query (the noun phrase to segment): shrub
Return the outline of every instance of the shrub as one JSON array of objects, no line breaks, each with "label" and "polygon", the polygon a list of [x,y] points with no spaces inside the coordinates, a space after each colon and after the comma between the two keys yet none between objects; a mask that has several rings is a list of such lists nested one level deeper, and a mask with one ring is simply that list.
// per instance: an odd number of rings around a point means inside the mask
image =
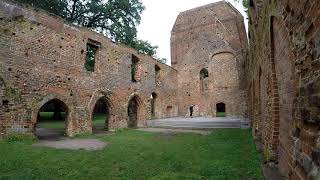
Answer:
[{"label": "shrub", "polygon": [[120,132],[124,132],[129,130],[129,128],[118,128],[117,130],[116,128],[116,133]]},{"label": "shrub", "polygon": [[4,140],[7,142],[32,142],[37,140],[36,136],[32,134],[15,133],[14,133],[11,133],[7,135],[4,138]]}]

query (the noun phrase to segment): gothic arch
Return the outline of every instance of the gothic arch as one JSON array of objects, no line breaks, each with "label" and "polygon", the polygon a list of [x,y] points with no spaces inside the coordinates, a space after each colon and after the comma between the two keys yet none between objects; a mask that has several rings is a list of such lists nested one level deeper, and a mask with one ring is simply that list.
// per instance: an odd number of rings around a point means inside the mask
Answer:
[{"label": "gothic arch", "polygon": [[127,105],[127,113],[128,117],[127,121],[129,129],[130,128],[135,128],[146,125],[145,124],[146,112],[144,104],[142,100],[138,94],[136,93],[134,93],[129,96],[129,97]]},{"label": "gothic arch", "polygon": [[108,107],[107,112],[108,110],[107,117],[106,117],[108,122],[106,122],[107,127],[106,125],[105,130],[109,129],[109,126],[112,121],[113,123],[114,116],[113,112],[114,108],[114,106],[110,98],[111,98],[111,91],[107,90],[96,90],[92,95],[88,105],[88,110],[87,115],[88,113],[88,117],[87,128],[88,126],[89,130],[92,130],[93,126],[92,122],[93,120],[94,109],[97,104],[100,100]]},{"label": "gothic arch", "polygon": [[[62,136],[66,135],[65,134],[69,135],[73,135],[75,133],[71,130],[73,130],[71,126],[71,110],[68,108],[71,107],[67,105],[66,100],[62,98],[57,95],[49,95],[37,104],[32,113],[32,120],[31,129],[33,129],[34,134],[40,138],[56,138]],[[43,125],[49,122],[56,122],[54,123],[64,122],[64,126],[60,127],[60,124],[58,127],[54,127],[48,126],[49,127],[44,126],[44,127],[40,126],[41,124]],[[53,112],[52,116],[50,114]],[[46,133],[49,132],[51,133]]]},{"label": "gothic arch", "polygon": [[43,97],[41,101],[35,102],[33,107],[32,112],[31,120],[34,126],[37,122],[37,119],[38,113],[41,107],[51,100],[56,99],[57,99],[65,104],[68,109],[68,115],[67,120],[69,124],[71,114],[73,110],[68,107],[72,107],[71,104],[69,104],[68,98],[65,97],[57,94],[50,94],[44,97]]}]

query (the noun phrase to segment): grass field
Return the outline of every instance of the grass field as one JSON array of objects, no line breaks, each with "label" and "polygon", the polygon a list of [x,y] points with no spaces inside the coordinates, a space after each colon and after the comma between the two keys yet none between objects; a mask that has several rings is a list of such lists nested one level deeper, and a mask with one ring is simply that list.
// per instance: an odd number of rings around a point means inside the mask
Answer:
[{"label": "grass field", "polygon": [[102,137],[90,136],[90,138],[98,138],[108,143],[108,145],[104,150],[98,151],[89,151],[81,150],[77,151],[67,150],[61,150],[32,146],[30,142],[20,142],[11,143],[0,141],[0,149],[2,156],[0,156],[0,179],[156,179],[197,179],[238,180],[245,178],[252,179],[263,179],[259,158],[251,134],[250,130],[230,129],[215,130],[212,134],[206,136],[191,134],[163,134],[137,131],[133,130],[118,132],[115,135]]},{"label": "grass field", "polygon": [[[39,112],[41,120],[37,125],[37,127],[51,129],[64,129],[66,125],[65,122],[66,121],[59,120],[55,120],[51,117],[53,117],[53,112]],[[106,121],[106,115],[104,114],[95,114],[94,118],[93,119],[93,126],[104,126]],[[65,113],[62,112],[62,116],[65,117]]]}]

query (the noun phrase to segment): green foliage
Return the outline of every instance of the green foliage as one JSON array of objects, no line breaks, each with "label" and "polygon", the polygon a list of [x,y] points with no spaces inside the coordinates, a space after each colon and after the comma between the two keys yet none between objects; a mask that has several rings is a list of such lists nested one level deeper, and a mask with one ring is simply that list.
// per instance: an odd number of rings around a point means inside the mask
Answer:
[{"label": "green foliage", "polygon": [[86,70],[92,72],[94,71],[95,63],[96,51],[97,53],[98,47],[91,45],[87,45],[87,51],[85,65]]},{"label": "green foliage", "polygon": [[150,56],[154,56],[156,53],[157,48],[158,48],[157,46],[153,46],[147,41],[146,41],[135,39],[134,41],[130,42],[129,46],[133,48],[138,50],[139,53],[146,54]]},{"label": "green foliage", "polygon": [[233,0],[238,3],[242,3],[242,4],[246,11],[247,9],[248,11],[249,4],[249,0]]},{"label": "green foliage", "polygon": [[166,58],[156,58],[158,61],[164,64],[168,61],[167,60]]},{"label": "green foliage", "polygon": [[[40,120],[37,125],[38,127],[50,129],[54,129],[58,130],[65,129],[66,123],[65,121],[57,120],[53,119],[53,116],[54,112],[39,112]],[[107,120],[106,118],[106,114],[95,114],[93,118],[93,126],[104,126]],[[66,113],[64,112],[60,112],[62,117],[64,118],[66,117]]]},{"label": "green foliage", "polygon": [[93,126],[102,126],[106,125],[107,117],[107,115],[102,113],[98,113],[94,115],[93,118]]},{"label": "green foliage", "polygon": [[118,128],[117,130],[116,128],[116,133],[119,133],[129,131],[129,128]]},{"label": "green foliage", "polygon": [[220,129],[207,136],[192,134],[168,134],[143,132],[134,130],[126,130],[110,136],[98,137],[109,144],[105,149],[98,151],[90,151],[80,150],[76,151],[68,150],[60,150],[51,148],[37,147],[22,143],[10,143],[0,142],[0,148],[3,156],[0,156],[0,179],[91,179],[101,179],[110,177],[113,179],[222,179],[255,179],[259,180],[263,178],[259,157],[252,139],[250,130],[230,129]]},{"label": "green foliage", "polygon": [[32,142],[37,140],[37,139],[33,134],[29,134],[15,133],[11,133],[9,134],[4,137],[4,141],[7,142],[11,143],[16,142]]},{"label": "green foliage", "polygon": [[[37,125],[37,127],[51,129],[60,130],[64,130],[66,125],[66,123],[65,121],[53,119],[54,112],[39,112],[39,121]],[[64,118],[66,117],[66,113],[64,112],[60,112],[62,117]]]},{"label": "green foliage", "polygon": [[104,34],[116,42],[123,43],[138,50],[139,52],[153,56],[155,54],[157,47],[152,45],[146,41],[138,40],[137,37],[137,31],[136,27],[140,24],[141,18],[141,14],[145,8],[140,0],[14,0],[18,2],[28,4],[37,8],[43,9],[49,12],[57,15],[76,25],[83,26]]}]

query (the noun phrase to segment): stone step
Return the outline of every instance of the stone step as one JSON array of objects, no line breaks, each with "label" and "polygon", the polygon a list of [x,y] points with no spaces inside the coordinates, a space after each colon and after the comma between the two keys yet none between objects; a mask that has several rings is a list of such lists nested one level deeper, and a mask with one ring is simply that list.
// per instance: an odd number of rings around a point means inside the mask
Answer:
[{"label": "stone step", "polygon": [[179,117],[175,118],[165,119],[151,120],[147,121],[147,125],[148,127],[161,128],[167,128],[188,129],[207,129],[226,128],[240,128],[245,129],[250,128],[250,124],[242,119],[236,118],[212,118],[204,117],[190,118]]}]

